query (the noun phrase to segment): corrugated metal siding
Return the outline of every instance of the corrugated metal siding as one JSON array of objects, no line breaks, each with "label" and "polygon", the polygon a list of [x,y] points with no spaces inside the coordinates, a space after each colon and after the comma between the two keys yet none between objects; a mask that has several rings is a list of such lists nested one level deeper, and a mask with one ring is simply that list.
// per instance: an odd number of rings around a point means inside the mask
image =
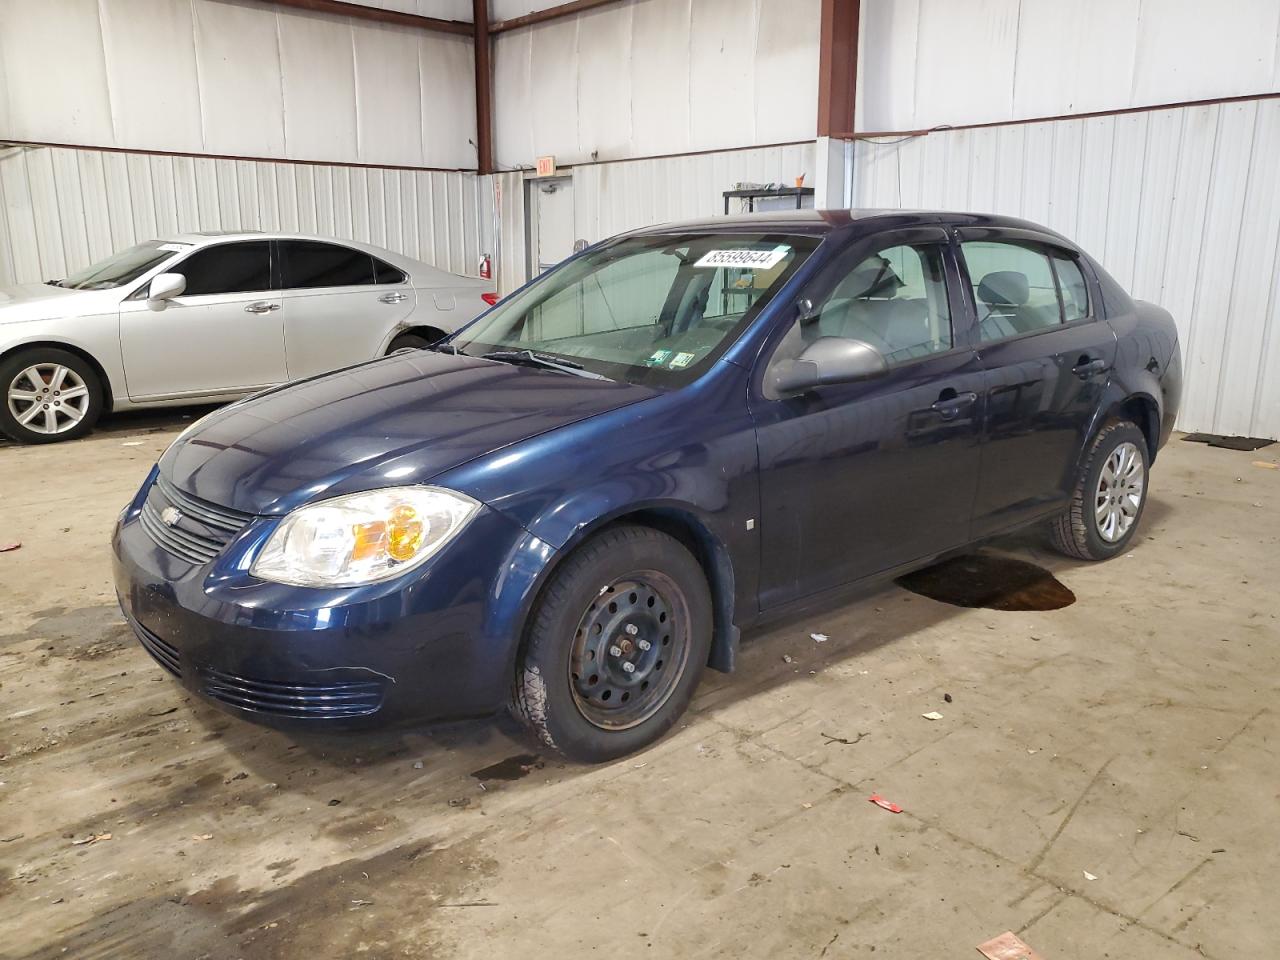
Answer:
[{"label": "corrugated metal siding", "polygon": [[1158,303],[1175,315],[1183,348],[1186,383],[1179,425],[1182,429],[1280,438],[1280,160],[1280,100],[1255,101],[1087,119],[943,132],[892,143],[858,141],[855,154],[855,205],[954,209],[1010,214],[1041,222],[1080,242],[1136,297]]},{"label": "corrugated metal siding", "polygon": [[475,275],[480,254],[487,251],[493,241],[491,188],[474,174],[214,159],[53,148],[0,148],[0,286],[57,277],[141,240],[184,231],[255,229],[305,232],[369,242],[457,273]]},{"label": "corrugated metal siding", "polygon": [[[796,177],[806,173],[812,181],[815,162],[814,143],[807,143],[602,164],[579,165],[572,168],[576,237],[592,243],[627,230],[656,223],[724,214],[722,192],[741,182],[793,184]],[[526,277],[525,173],[504,173],[493,178],[501,193],[501,256],[499,260],[500,291],[507,293],[524,282]]]}]

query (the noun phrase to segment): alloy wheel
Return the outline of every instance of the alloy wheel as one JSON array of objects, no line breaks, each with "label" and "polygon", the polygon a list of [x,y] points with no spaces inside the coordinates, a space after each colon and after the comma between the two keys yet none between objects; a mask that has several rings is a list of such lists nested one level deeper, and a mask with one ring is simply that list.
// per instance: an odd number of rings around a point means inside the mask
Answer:
[{"label": "alloy wheel", "polygon": [[1098,532],[1104,541],[1114,543],[1124,538],[1136,520],[1143,501],[1145,483],[1143,455],[1135,443],[1126,441],[1115,448],[1107,458],[1099,477],[1095,498],[1095,514]]},{"label": "alloy wheel", "polygon": [[9,412],[20,426],[34,433],[46,435],[56,435],[70,430],[80,423],[88,412],[91,399],[89,390],[83,379],[71,368],[62,364],[49,362],[34,364],[20,371],[8,385],[6,400]]}]

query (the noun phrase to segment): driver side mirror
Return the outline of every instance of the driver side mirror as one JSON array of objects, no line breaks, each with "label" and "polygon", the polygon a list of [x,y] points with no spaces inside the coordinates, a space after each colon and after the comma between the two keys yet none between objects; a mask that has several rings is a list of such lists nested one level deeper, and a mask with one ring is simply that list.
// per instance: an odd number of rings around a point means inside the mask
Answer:
[{"label": "driver side mirror", "polygon": [[160,304],[168,300],[181,295],[184,291],[186,286],[186,280],[184,275],[179,273],[162,273],[153,278],[150,283],[147,297],[148,301]]},{"label": "driver side mirror", "polygon": [[884,356],[872,346],[862,341],[837,337],[822,337],[811,343],[796,359],[782,363],[773,376],[773,387],[778,394],[800,393],[818,386],[846,383],[882,375],[888,370],[888,363]]}]

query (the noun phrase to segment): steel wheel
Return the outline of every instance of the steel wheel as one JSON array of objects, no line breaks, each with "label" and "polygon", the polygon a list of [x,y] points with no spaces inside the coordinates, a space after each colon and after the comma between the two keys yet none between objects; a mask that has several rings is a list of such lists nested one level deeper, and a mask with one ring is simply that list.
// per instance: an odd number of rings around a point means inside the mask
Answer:
[{"label": "steel wheel", "polygon": [[614,731],[628,729],[644,722],[661,709],[681,678],[689,652],[690,615],[684,594],[670,578],[655,571],[635,572],[604,587],[581,617],[570,651],[571,689],[574,701],[584,718],[597,728]]},{"label": "steel wheel", "polygon": [[91,397],[89,387],[75,370],[62,364],[51,362],[40,362],[22,369],[13,377],[8,386],[6,400],[9,413],[19,425],[36,434],[55,435],[70,431],[80,424],[90,409]]},{"label": "steel wheel", "polygon": [[1099,534],[1107,543],[1114,543],[1124,538],[1136,520],[1142,504],[1145,483],[1143,455],[1135,443],[1126,441],[1114,449],[1101,470],[1095,495],[1095,517]]}]

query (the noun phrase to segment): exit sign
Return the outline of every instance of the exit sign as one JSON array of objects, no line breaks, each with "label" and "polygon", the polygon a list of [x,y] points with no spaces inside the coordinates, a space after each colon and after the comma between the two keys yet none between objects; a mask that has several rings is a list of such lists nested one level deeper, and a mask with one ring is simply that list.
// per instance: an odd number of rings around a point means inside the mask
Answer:
[{"label": "exit sign", "polygon": [[542,177],[549,177],[556,175],[556,164],[554,156],[544,156],[537,158],[537,176]]}]

